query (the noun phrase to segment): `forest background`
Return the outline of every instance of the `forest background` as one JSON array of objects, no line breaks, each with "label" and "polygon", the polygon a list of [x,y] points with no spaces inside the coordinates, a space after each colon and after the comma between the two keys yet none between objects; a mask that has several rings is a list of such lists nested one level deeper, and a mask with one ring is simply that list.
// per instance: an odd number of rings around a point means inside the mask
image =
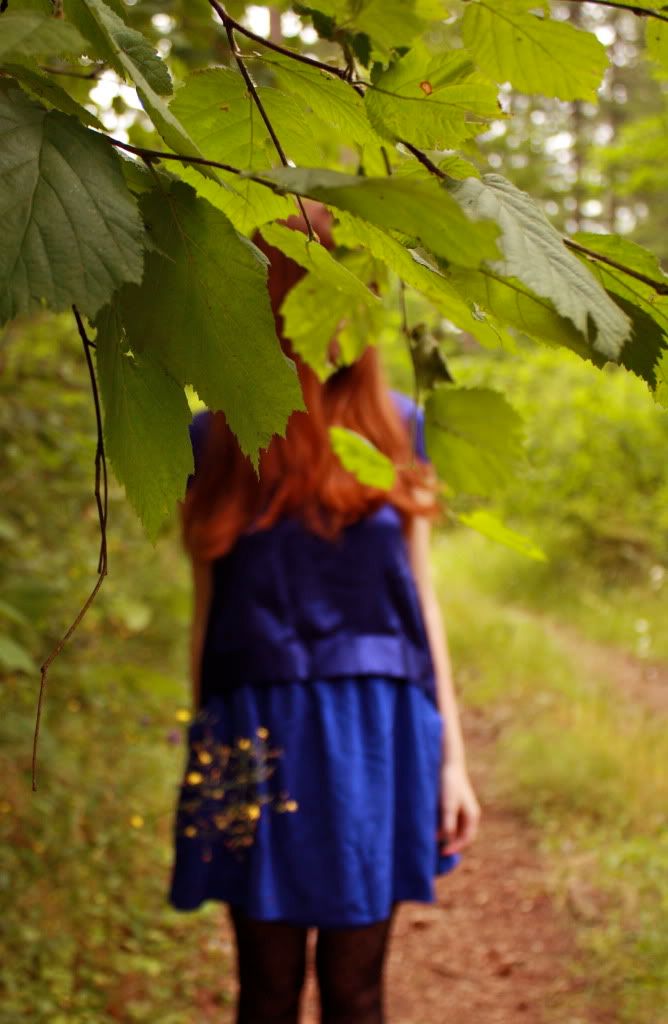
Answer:
[{"label": "forest background", "polygon": [[[386,3],[383,18],[368,5],[323,0],[318,8],[227,6],[243,28],[377,82],[387,65],[415,52],[420,29],[433,53],[472,46],[475,62],[416,82],[423,97],[458,86],[476,116],[446,118],[439,128],[449,144],[437,147],[418,118],[416,130],[430,162],[458,183],[492,171],[527,192],[557,230],[628,268],[630,275],[600,262],[596,274],[635,324],[628,369],[604,358],[588,321],[576,340],[558,291],[538,304],[525,281],[517,301],[526,332],[501,293],[475,283],[476,259],[454,270],[451,254],[424,252],[422,233],[340,212],[341,277],[329,266],[313,269],[289,322],[316,365],[331,324],[315,316],[334,289],[333,315],[355,308],[344,338],[349,354],[374,339],[394,385],[411,393],[417,380],[428,414],[428,446],[444,478],[444,523],[434,543],[434,558],[462,701],[495,721],[498,774],[486,795],[505,802],[541,831],[556,893],[595,892],[604,911],[572,912],[592,1004],[608,1007],[619,1022],[658,1024],[668,1001],[668,855],[665,711],[668,526],[665,390],[666,177],[668,24],[613,3],[497,4],[520,18],[542,15],[597,39],[606,57],[568,99],[552,81],[553,51],[531,80],[506,81],[477,41],[475,18],[493,17],[485,3]],[[132,416],[146,409],[131,380],[124,391],[122,356],[151,384],[152,352],[133,352],[95,297],[58,294],[46,310],[13,278],[4,295],[1,365],[0,664],[3,679],[0,922],[6,954],[0,966],[0,1021],[189,1021],[198,991],[216,991],[225,954],[213,927],[216,907],[187,920],[165,907],[173,806],[189,709],[186,650],[190,603],[188,566],[179,546],[174,500],[189,468],[185,424],[201,400],[187,376],[181,419],[162,434],[149,407],[144,446],[128,444],[114,396],[125,396]],[[101,10],[94,1],[51,9],[50,2],[10,2],[0,19],[0,106],[18,81],[28,102],[61,109],[135,149],[186,152],[155,129],[164,101],[153,78],[148,119],[125,61],[116,50],[73,61],[60,36],[39,41],[39,18],[87,32],[80,10]],[[363,156],[369,176],[410,180],[403,111],[390,132],[380,84],[375,122],[359,122],[330,96],[310,139],[297,130],[288,73],[278,53],[275,62],[246,61],[299,163],[354,175]],[[178,84],[195,69],[235,65],[227,31],[206,0],[115,2],[110,6],[160,54]],[[40,667],[90,592],[96,573],[99,521],[92,488],[96,425],[87,361],[98,315],[96,359],[111,466],[125,487],[110,475],[106,539],[109,573],[71,641],[50,668],[39,750],[39,787],[31,792],[31,756]],[[195,116],[216,76],[229,101],[252,105],[238,71],[207,72],[175,92],[174,108],[203,156],[249,166],[247,135],[215,144],[210,123]],[[148,159],[123,167],[132,193],[145,205],[148,187],[177,191],[179,174],[213,203],[223,191],[192,168]],[[286,212],[287,198],[246,181],[258,206],[233,208],[227,195],[216,206],[242,233]],[[593,646],[620,663],[630,658],[641,684],[622,692],[604,656],[598,672],[580,654]],[[383,458],[359,448],[353,436],[341,456],[382,479]],[[278,166],[269,136],[256,135],[253,171]],[[252,454],[272,425],[251,419],[238,425]],[[13,205],[14,168],[0,156],[1,178]],[[440,291],[439,269],[461,288],[457,299]],[[373,304],[360,288],[380,281],[381,299]],[[22,36],[8,15],[27,17],[32,33]],[[256,54],[259,44],[236,32],[242,51]],[[67,306],[82,305],[81,334]],[[333,185],[312,177],[303,194]],[[169,237],[149,242],[156,260]],[[101,344],[118,362],[100,366]],[[270,93],[277,77],[289,98]],[[277,417],[291,401],[288,381]],[[312,82],[305,103],[319,104]],[[661,2],[638,6],[662,14]],[[464,405],[447,401],[456,387]]]}]

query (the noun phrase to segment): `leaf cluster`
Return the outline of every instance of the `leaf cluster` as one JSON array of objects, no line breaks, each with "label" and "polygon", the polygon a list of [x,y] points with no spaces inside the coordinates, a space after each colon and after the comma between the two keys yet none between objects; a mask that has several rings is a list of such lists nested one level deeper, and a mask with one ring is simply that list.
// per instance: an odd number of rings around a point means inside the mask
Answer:
[{"label": "leaf cluster", "polygon": [[[345,317],[364,328],[342,332],[344,357],[351,362],[377,337],[397,280],[425,297],[453,329],[486,345],[511,344],[514,334],[570,349],[599,366],[614,360],[643,378],[661,402],[666,392],[666,279],[651,254],[614,235],[567,239],[552,226],[535,199],[498,174],[486,173],[474,140],[504,113],[504,88],[566,100],[593,101],[607,68],[606,50],[593,33],[554,17],[548,2],[470,0],[449,21],[441,0],[324,0],[297,9],[319,36],[316,57],[299,36],[288,46],[260,37],[213,0],[207,13],[230,62],[183,75],[178,61],[167,62],[142,29],[142,3],[128,10],[122,0],[63,0],[60,18],[46,0],[12,0],[0,17],[0,196],[7,223],[0,261],[0,316],[3,323],[46,308],[55,312],[74,307],[95,326],[97,369],[105,413],[105,441],[114,469],[153,540],[193,470],[187,428],[191,413],[184,389],[189,385],[212,410],[221,409],[253,465],[274,434],[283,434],[291,411],[304,408],[295,367],[281,352],[267,294],[267,260],[249,238],[256,230],[308,270],[284,305],[285,328],[301,356],[326,378],[326,345]],[[434,461],[447,489],[483,498],[506,480],[522,459],[521,424],[501,393],[456,387],[433,358],[434,375],[419,373]],[[103,74],[134,88],[143,119],[132,128],[141,145],[110,134],[81,82]],[[300,237],[274,223],[294,212],[304,196],[324,203],[334,212],[336,241],[353,259],[331,258],[311,231]],[[352,473],[382,482],[380,453],[337,435],[337,451]],[[658,6],[647,3],[648,57],[666,68],[665,22]],[[187,13],[175,4],[174,31],[187,36]],[[203,4],[198,4],[195,33],[203,30]]]}]

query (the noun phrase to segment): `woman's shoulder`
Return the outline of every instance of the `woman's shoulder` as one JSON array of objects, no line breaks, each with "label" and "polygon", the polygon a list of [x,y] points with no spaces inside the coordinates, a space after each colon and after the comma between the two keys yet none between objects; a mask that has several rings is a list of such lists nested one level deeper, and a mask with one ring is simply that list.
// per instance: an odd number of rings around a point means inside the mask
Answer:
[{"label": "woman's shoulder", "polygon": [[195,412],[192,417],[189,427],[189,432],[194,452],[196,459],[199,454],[213,415],[213,414],[208,408],[202,408]]},{"label": "woman's shoulder", "polygon": [[389,390],[401,417],[415,441],[415,453],[422,459],[426,461],[429,457],[426,451],[425,434],[424,411],[411,396],[397,389],[391,388]]},{"label": "woman's shoulder", "polygon": [[187,488],[191,487],[193,483],[200,466],[206,436],[213,414],[210,410],[203,408],[194,413],[188,426],[194,466],[194,472],[188,475],[186,484]]}]

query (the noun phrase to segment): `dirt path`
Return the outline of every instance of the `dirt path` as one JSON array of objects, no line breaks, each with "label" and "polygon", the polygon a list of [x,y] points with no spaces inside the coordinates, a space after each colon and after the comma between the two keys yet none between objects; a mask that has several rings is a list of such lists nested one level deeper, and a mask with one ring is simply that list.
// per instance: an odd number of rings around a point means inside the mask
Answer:
[{"label": "dirt path", "polygon": [[[437,881],[437,902],[433,905],[403,904],[396,919],[386,975],[388,1024],[615,1024],[615,1015],[587,1007],[586,986],[569,967],[577,958],[574,936],[574,920],[551,899],[546,879],[549,872],[538,851],[538,837],[523,820],[502,805],[492,791],[495,725],[486,714],[462,709],[470,772],[483,809],[480,833],[455,870]],[[303,1024],[318,1024],[317,993],[311,969],[304,998]],[[226,924],[222,946],[232,958],[231,937]],[[230,976],[224,984],[230,997],[234,994],[234,980]],[[232,1022],[232,1011],[221,1017],[218,1010],[217,1021]]]},{"label": "dirt path", "polygon": [[580,664],[586,667],[592,675],[606,679],[621,690],[625,695],[654,713],[668,714],[668,663],[655,659],[641,658],[629,652],[607,646],[583,636],[575,627],[557,621],[542,613],[514,608],[512,612],[513,616],[538,622],[547,635],[557,641],[566,652],[575,656]]},{"label": "dirt path", "polygon": [[[537,836],[512,812],[500,806],[486,781],[493,777],[493,727],[484,716],[465,709],[462,713],[470,772],[483,809],[480,832],[456,869],[438,880],[436,905],[402,904],[395,924],[386,977],[388,1021],[392,1024],[559,1024],[613,1024],[613,1017],[582,1010],[584,988],[563,970],[568,959],[576,956],[571,918],[553,904],[546,886],[546,869],[537,850]],[[310,977],[304,1024],[317,1023],[314,983]]]}]

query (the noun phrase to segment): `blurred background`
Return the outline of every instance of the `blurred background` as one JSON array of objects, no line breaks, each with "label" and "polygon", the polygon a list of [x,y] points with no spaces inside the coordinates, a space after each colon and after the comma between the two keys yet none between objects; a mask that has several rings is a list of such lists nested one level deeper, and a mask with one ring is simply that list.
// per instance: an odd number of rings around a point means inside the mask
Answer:
[{"label": "blurred background", "polygon": [[[446,516],[433,541],[434,565],[462,703],[471,721],[484,721],[484,759],[495,771],[480,778],[481,801],[510,810],[519,836],[537,831],[549,890],[570,931],[583,975],[578,1008],[521,1019],[665,1024],[668,1004],[668,734],[665,727],[668,708],[668,418],[639,379],[610,363],[602,372],[574,355],[518,339],[515,345],[484,350],[409,291],[406,317],[439,340],[457,384],[486,384],[503,390],[527,422],[526,470],[497,497],[491,511],[541,552],[494,541]],[[0,1022],[156,1021],[160,1024],[230,1019],[230,947],[216,906],[183,916],[166,907],[173,805],[182,765],[190,699],[186,672],[191,580],[175,520],[152,547],[112,477],[108,531],[109,575],[77,632],[51,669],[41,732],[38,791],[32,794],[29,771],[40,665],[79,608],[96,578],[98,527],[92,488],[96,426],[80,341],[69,317],[46,316],[11,324],[0,337],[0,642],[2,773],[0,800],[0,922],[4,951],[0,966]],[[542,201],[551,221],[566,231],[616,231],[668,257],[666,83],[640,58],[642,23],[631,14],[589,4],[553,4],[560,16],[592,25],[613,56],[599,106],[506,94],[511,119],[496,122],[468,155],[483,169],[495,169]],[[179,71],[227,60],[226,44],[204,0],[160,3],[128,2],[130,16]],[[99,81],[82,83],[82,99],[96,103],[117,136],[143,142],[147,134],[133,92],[105,71]],[[398,287],[384,292],[384,319],[374,328],[392,384],[411,391]],[[233,3],[230,13],[300,49],[314,46],[314,33],[296,12]]]}]

